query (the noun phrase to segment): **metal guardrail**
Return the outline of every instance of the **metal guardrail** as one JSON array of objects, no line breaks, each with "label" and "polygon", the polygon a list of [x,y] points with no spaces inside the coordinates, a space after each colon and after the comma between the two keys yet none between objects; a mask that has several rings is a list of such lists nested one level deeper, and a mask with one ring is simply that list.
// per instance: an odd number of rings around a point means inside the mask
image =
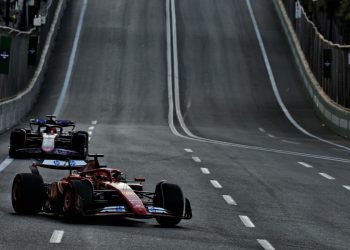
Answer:
[{"label": "metal guardrail", "polygon": [[272,0],[281,22],[292,51],[296,64],[302,77],[305,88],[316,111],[319,116],[327,126],[340,135],[350,138],[350,114],[349,110],[340,105],[335,102],[324,92],[311,69],[303,51],[301,44],[294,28],[295,25],[294,18],[288,18],[291,12],[296,11],[292,5],[285,5],[283,0]]},{"label": "metal guardrail", "polygon": [[298,1],[292,0],[283,0],[286,11],[292,23],[302,49],[309,64],[312,71],[324,92],[336,103],[347,109],[350,109],[350,45],[342,45],[334,43],[325,39],[323,35],[318,30],[314,23],[309,18],[301,5],[298,6]]},{"label": "metal guardrail", "polygon": [[[42,36],[43,42],[40,42],[40,59],[37,66],[34,69],[30,79],[24,82],[25,85],[23,89],[13,96],[0,101],[0,132],[5,131],[18,123],[27,113],[31,108],[36,99],[43,81],[46,68],[47,68],[48,62],[54,43],[58,28],[59,28],[61,18],[67,2],[67,0],[54,0],[47,17],[46,23],[45,27],[41,27]],[[28,50],[23,50],[18,53],[26,53]],[[24,36],[17,36],[18,38],[22,38]]]}]

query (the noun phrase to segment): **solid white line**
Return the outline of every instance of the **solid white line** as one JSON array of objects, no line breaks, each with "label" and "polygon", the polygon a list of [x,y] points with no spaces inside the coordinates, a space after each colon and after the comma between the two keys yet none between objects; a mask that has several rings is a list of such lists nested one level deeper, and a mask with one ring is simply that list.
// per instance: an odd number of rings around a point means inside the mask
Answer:
[{"label": "solid white line", "polygon": [[214,188],[216,188],[221,189],[222,187],[220,183],[216,180],[210,180],[210,181]]},{"label": "solid white line", "polygon": [[313,138],[328,144],[350,151],[350,148],[326,140],[316,136],[310,133],[300,126],[294,119],[291,115],[283,102],[278,90],[277,86],[272,70],[267,54],[261,35],[258,26],[253,10],[251,4],[250,0],[246,0],[246,2],[250,15],[254,28],[260,48],[265,64],[268,74],[272,87],[275,97],[277,100],[282,110],[289,121],[300,131],[306,135]]},{"label": "solid white line", "polygon": [[244,225],[247,227],[252,228],[256,227],[255,226],[248,216],[240,215],[239,217]]},{"label": "solid white line", "polygon": [[184,150],[189,153],[192,153],[194,151],[192,149],[186,148]]},{"label": "solid white line", "polygon": [[299,162],[297,163],[307,168],[313,168],[313,166],[304,162]]},{"label": "solid white line", "polygon": [[55,230],[52,235],[49,242],[52,243],[61,243],[62,238],[64,234],[64,231],[62,230]]},{"label": "solid white line", "polygon": [[91,126],[87,129],[90,130],[94,130],[95,127],[93,126]]},{"label": "solid white line", "polygon": [[179,94],[179,80],[178,59],[177,37],[177,35],[176,16],[175,9],[175,1],[171,0],[171,10],[172,16],[171,14],[172,20],[172,32],[173,44],[172,42],[173,48],[173,69],[174,74],[173,78],[174,82],[175,102],[176,111],[177,117],[182,129],[183,129],[186,134],[192,137],[196,137],[197,136],[193,135],[184,122],[181,111],[181,108]]},{"label": "solid white line", "polygon": [[262,128],[259,128],[259,131],[263,133],[267,132]]},{"label": "solid white line", "polygon": [[237,204],[235,200],[229,195],[222,195],[224,199],[228,205],[235,205],[236,207]]},{"label": "solid white line", "polygon": [[[172,49],[171,31],[170,12],[170,0],[166,0],[166,23],[167,27],[166,31],[167,49],[167,61],[168,83],[168,121],[169,127],[172,133],[177,136],[182,138],[198,142],[208,143],[238,148],[266,152],[298,156],[309,158],[321,159],[326,160],[346,163],[350,163],[350,160],[343,158],[339,158],[327,156],[310,154],[298,152],[281,150],[280,149],[268,148],[247,145],[214,140],[196,136],[191,133],[187,133],[186,129],[182,128],[186,134],[186,137],[178,132],[174,124],[174,96],[172,82],[173,77],[172,68]],[[173,16],[175,16],[175,8],[172,9]],[[181,112],[177,112],[177,116],[181,116]],[[179,100],[179,95],[175,98]],[[172,41],[176,44],[178,41]],[[173,56],[176,57],[177,53]],[[176,94],[179,94],[177,90]],[[180,121],[181,127],[182,125]]]},{"label": "solid white line", "polygon": [[92,125],[96,125],[97,124],[97,120],[95,120],[91,122]]},{"label": "solid white line", "polygon": [[68,88],[70,83],[72,73],[75,61],[77,50],[81,32],[82,27],[87,5],[88,0],[84,0],[82,8],[80,15],[78,24],[74,40],[73,45],[70,56],[69,61],[68,67],[66,73],[62,89],[58,100],[56,106],[54,113],[54,115],[59,116],[62,107],[64,102],[65,96],[66,98]]},{"label": "solid white line", "polygon": [[199,157],[192,157],[193,161],[198,162],[198,163],[202,161],[201,160]]},{"label": "solid white line", "polygon": [[325,173],[319,173],[320,175],[329,180],[335,180],[335,178]]},{"label": "solid white line", "polygon": [[350,191],[350,186],[346,185],[343,185],[344,188]]},{"label": "solid white line", "polygon": [[13,159],[8,157],[6,157],[0,165],[0,172],[1,172],[13,162]]},{"label": "solid white line", "polygon": [[210,174],[210,170],[209,172],[208,168],[201,168],[202,173],[205,174]]},{"label": "solid white line", "polygon": [[275,250],[275,249],[267,240],[263,239],[257,239],[258,242],[261,246],[262,247],[266,250]]}]

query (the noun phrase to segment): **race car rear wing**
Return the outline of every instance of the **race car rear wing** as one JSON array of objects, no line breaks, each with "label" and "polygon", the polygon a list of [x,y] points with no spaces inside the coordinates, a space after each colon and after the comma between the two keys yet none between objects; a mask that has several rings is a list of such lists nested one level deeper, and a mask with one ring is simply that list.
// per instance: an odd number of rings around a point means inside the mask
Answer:
[{"label": "race car rear wing", "polygon": [[75,127],[75,122],[74,122],[70,120],[61,120],[43,119],[30,119],[29,124],[31,129],[33,130],[33,125],[39,126],[42,125],[57,125],[61,127],[72,127],[72,131]]},{"label": "race car rear wing", "polygon": [[57,170],[70,170],[70,171],[74,170],[78,170],[87,165],[87,162],[83,160],[65,160],[67,161],[59,160],[54,160],[46,159],[41,161],[33,163],[30,167],[31,172],[34,174],[38,174],[38,167]]}]

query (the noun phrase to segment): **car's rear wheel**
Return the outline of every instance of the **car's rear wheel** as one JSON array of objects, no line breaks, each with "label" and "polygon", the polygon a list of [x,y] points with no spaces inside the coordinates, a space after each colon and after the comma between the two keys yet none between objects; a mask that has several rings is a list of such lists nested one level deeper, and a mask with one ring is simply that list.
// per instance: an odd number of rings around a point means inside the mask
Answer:
[{"label": "car's rear wheel", "polygon": [[24,214],[35,214],[39,212],[42,208],[44,201],[45,197],[45,193],[43,180],[41,176],[36,174],[25,173],[21,173],[16,175],[13,182],[12,189],[12,204],[14,209],[17,213]]},{"label": "car's rear wheel", "polygon": [[85,159],[87,157],[88,151],[88,139],[89,137],[87,132],[83,131],[79,131],[75,133],[74,132],[72,141],[73,147],[73,149],[79,153],[81,157],[81,159]]},{"label": "car's rear wheel", "polygon": [[93,188],[91,184],[87,181],[77,180],[72,180],[69,185],[64,192],[63,197],[63,213],[65,217],[70,218],[83,215],[85,213],[86,209],[90,207],[92,203],[93,193]]},{"label": "car's rear wheel", "polygon": [[156,219],[158,223],[162,226],[167,227],[171,227],[177,225],[181,220],[184,210],[184,198],[183,193],[181,189],[178,185],[169,183],[165,182],[167,181],[162,181],[156,185],[155,193],[153,199],[153,203],[155,207],[159,207],[163,208],[167,210],[177,217],[157,217]]},{"label": "car's rear wheel", "polygon": [[25,135],[26,137],[25,131],[20,129],[15,129],[17,130],[12,131],[10,137],[10,141],[9,156],[12,158],[19,158],[19,154],[15,151],[18,150],[16,149],[23,148],[25,144]]}]

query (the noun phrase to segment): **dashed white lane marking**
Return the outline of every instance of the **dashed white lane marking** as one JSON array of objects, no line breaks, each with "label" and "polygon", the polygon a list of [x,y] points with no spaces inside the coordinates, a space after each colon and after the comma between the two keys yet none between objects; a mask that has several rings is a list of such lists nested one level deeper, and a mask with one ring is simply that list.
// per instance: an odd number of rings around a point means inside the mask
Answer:
[{"label": "dashed white lane marking", "polygon": [[292,141],[286,140],[282,140],[282,142],[295,145],[300,145],[300,143]]},{"label": "dashed white lane marking", "polygon": [[61,243],[62,238],[64,234],[64,231],[62,230],[55,230],[52,235],[49,242],[52,243]]},{"label": "dashed white lane marking", "polygon": [[90,130],[94,130],[95,127],[93,126],[91,126],[87,129]]},{"label": "dashed white lane marking", "polygon": [[259,131],[263,133],[267,132],[262,128],[259,128]]},{"label": "dashed white lane marking", "polygon": [[88,131],[88,133],[91,137],[92,134],[92,131]]},{"label": "dashed white lane marking", "polygon": [[201,159],[198,157],[192,157],[192,159],[196,162],[201,162]]},{"label": "dashed white lane marking", "polygon": [[271,134],[267,134],[267,136],[271,138],[275,138],[275,136]]},{"label": "dashed white lane marking", "polygon": [[255,226],[248,216],[240,215],[239,217],[244,225],[249,228],[254,228]]},{"label": "dashed white lane marking", "polygon": [[97,120],[95,120],[91,122],[92,125],[96,125],[97,124]]},{"label": "dashed white lane marking", "polygon": [[184,150],[189,153],[193,153],[193,150],[188,148],[185,148]]},{"label": "dashed white lane marking", "polygon": [[210,180],[210,181],[214,188],[218,188],[221,189],[222,187],[220,183],[216,180]]},{"label": "dashed white lane marking", "polygon": [[13,159],[8,157],[6,157],[4,161],[0,164],[0,172],[1,172],[13,162]]},{"label": "dashed white lane marking", "polygon": [[202,173],[205,174],[210,174],[210,170],[209,172],[208,168],[201,168]]},{"label": "dashed white lane marking", "polygon": [[331,180],[335,180],[335,178],[325,173],[319,173],[320,175],[327,179]]},{"label": "dashed white lane marking", "polygon": [[224,200],[226,201],[228,205],[235,205],[236,207],[237,204],[235,200],[229,195],[223,195]]},{"label": "dashed white lane marking", "polygon": [[343,185],[344,188],[350,191],[350,186],[346,185]]},{"label": "dashed white lane marking", "polygon": [[307,168],[313,168],[313,166],[311,166],[311,165],[304,162],[299,162],[297,163]]},{"label": "dashed white lane marking", "polygon": [[258,242],[261,246],[263,248],[266,250],[275,250],[275,249],[267,240],[263,239],[257,239]]}]

